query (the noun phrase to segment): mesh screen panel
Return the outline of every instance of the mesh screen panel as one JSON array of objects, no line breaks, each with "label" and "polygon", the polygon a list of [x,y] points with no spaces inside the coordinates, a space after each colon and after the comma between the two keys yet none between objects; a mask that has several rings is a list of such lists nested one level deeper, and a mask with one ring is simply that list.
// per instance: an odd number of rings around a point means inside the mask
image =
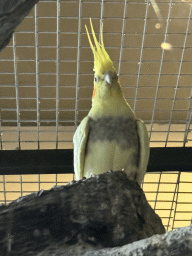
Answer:
[{"label": "mesh screen panel", "polygon": [[[98,38],[102,23],[104,27],[104,40],[105,46],[118,72],[124,96],[134,111],[137,117],[145,121],[149,134],[151,147],[192,147],[191,123],[192,91],[191,83],[192,57],[192,36],[191,5],[190,1],[153,0],[127,1],[120,0],[80,1],[40,1],[17,28],[10,43],[0,54],[0,150],[47,149],[64,149],[73,148],[72,138],[75,130],[80,121],[86,116],[91,106],[91,100],[93,88],[93,56],[88,41],[85,29],[85,23],[89,28],[89,18],[91,18]],[[192,173],[181,173],[150,173],[146,174],[143,186],[146,196],[152,206],[161,217],[165,226],[168,230],[191,224],[192,185]],[[48,189],[55,184],[63,184],[73,179],[73,174],[41,175],[28,175],[0,176],[0,201],[8,203],[12,200],[24,195],[40,189]]]}]

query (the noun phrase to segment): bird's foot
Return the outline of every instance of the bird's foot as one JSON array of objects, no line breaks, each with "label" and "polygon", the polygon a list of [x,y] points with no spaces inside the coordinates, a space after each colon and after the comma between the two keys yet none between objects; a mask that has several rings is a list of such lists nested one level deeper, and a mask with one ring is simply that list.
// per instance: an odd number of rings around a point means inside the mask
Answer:
[{"label": "bird's foot", "polygon": [[89,178],[92,177],[94,177],[97,176],[92,173],[90,173]]}]

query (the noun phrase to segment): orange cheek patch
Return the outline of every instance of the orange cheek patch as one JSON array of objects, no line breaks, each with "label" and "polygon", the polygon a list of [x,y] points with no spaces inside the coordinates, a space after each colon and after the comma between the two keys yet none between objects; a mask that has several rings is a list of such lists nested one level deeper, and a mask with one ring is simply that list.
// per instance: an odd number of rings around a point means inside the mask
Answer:
[{"label": "orange cheek patch", "polygon": [[96,92],[96,86],[94,84],[93,96],[92,94],[92,99],[94,99]]}]

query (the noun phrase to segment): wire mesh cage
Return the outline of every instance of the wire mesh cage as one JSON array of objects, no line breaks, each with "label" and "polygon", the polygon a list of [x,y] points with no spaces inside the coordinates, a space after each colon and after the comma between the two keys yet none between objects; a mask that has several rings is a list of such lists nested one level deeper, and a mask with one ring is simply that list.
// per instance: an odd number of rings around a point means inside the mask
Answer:
[{"label": "wire mesh cage", "polygon": [[[124,96],[131,106],[137,117],[145,121],[149,134],[151,147],[192,147],[191,121],[192,91],[191,83],[192,57],[192,36],[191,5],[190,1],[172,0],[144,0],[132,1],[122,0],[68,1],[57,0],[53,1],[40,1],[17,28],[10,43],[0,54],[0,144],[1,150],[50,149],[73,149],[72,139],[75,129],[79,123],[87,114],[91,106],[91,99],[93,88],[93,58],[85,30],[85,24],[88,25],[91,17],[98,39],[101,27],[103,22],[104,41],[106,49],[114,63],[115,68],[118,72]],[[183,172],[173,172],[147,173],[143,185],[146,196],[152,206],[160,216],[167,230],[189,225],[191,221],[192,191],[192,173],[186,173],[184,168]],[[42,189],[48,189],[54,184],[62,184],[74,178],[73,174],[33,175],[21,175],[1,175],[0,180],[0,201],[7,203],[20,196]]]}]

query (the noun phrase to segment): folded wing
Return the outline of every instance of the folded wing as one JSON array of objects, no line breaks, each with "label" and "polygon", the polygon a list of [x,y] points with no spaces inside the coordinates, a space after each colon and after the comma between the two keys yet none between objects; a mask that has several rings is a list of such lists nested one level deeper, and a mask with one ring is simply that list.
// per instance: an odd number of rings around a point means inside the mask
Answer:
[{"label": "folded wing", "polygon": [[140,144],[139,161],[139,179],[138,181],[140,185],[142,181],[144,176],[147,169],[148,162],[149,158],[150,149],[149,144],[149,139],[147,130],[145,124],[142,120],[138,119],[137,122],[137,128],[139,139]]},{"label": "folded wing", "polygon": [[76,131],[73,138],[74,148],[74,169],[76,176],[77,181],[83,177],[84,177],[84,171],[85,153],[88,136],[89,131],[88,120],[88,116],[86,116],[81,122]]}]

